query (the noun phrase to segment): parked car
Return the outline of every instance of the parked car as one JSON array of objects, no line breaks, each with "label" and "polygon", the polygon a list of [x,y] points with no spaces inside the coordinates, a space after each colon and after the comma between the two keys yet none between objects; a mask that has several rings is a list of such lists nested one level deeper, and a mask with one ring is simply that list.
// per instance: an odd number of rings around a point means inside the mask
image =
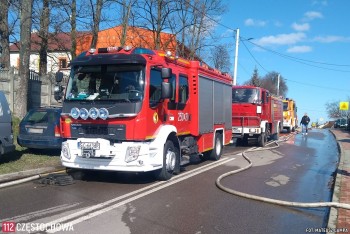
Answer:
[{"label": "parked car", "polygon": [[62,111],[61,107],[42,107],[31,109],[21,121],[19,127],[19,133],[17,139],[18,144],[23,147],[26,147],[32,149],[60,149],[61,147],[62,140],[60,132],[60,116]]},{"label": "parked car", "polygon": [[11,112],[5,95],[1,90],[0,92],[0,156],[7,153],[13,152],[15,149],[12,126],[12,117]]},{"label": "parked car", "polygon": [[344,118],[340,119],[337,119],[334,124],[334,128],[343,128],[347,127],[348,123],[347,125],[347,120]]}]

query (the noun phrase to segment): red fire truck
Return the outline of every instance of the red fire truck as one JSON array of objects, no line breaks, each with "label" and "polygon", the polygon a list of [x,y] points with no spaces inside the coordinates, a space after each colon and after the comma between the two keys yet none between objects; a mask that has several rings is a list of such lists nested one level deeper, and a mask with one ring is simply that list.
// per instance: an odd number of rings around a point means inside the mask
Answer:
[{"label": "red fire truck", "polygon": [[63,75],[60,71],[56,75],[55,97],[57,101],[63,98],[63,103],[61,119],[61,133],[64,140],[62,144],[61,157],[62,164],[69,168],[138,172],[153,171],[159,180],[169,180],[173,174],[179,173],[182,160],[188,156],[200,156],[214,160],[218,160],[222,153],[223,146],[229,143],[232,138],[231,100],[232,90],[231,77],[214,69],[202,66],[199,61],[190,61],[175,57],[168,53],[141,48],[131,48],[111,47],[107,48],[92,49],[80,55],[70,63],[71,69],[69,80],[66,88],[61,85]]},{"label": "red fire truck", "polygon": [[277,140],[283,128],[283,99],[271,95],[268,90],[259,87],[251,86],[234,86],[232,93],[232,126],[233,138],[237,138],[237,144],[246,144],[249,138],[257,138],[259,146],[263,147],[269,138]]}]

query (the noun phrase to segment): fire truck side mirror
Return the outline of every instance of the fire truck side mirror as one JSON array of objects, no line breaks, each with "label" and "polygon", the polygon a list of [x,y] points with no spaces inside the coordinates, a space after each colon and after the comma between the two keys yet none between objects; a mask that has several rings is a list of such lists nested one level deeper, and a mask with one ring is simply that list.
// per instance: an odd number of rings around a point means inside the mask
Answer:
[{"label": "fire truck side mirror", "polygon": [[63,95],[63,90],[64,90],[62,86],[60,84],[56,84],[54,87],[54,97],[56,101],[58,101],[62,99]]},{"label": "fire truck side mirror", "polygon": [[172,69],[170,68],[162,68],[161,71],[161,75],[162,79],[166,79],[171,78],[172,74]]},{"label": "fire truck side mirror", "polygon": [[56,82],[60,83],[63,79],[63,73],[58,71],[59,72],[56,72],[55,78]]},{"label": "fire truck side mirror", "polygon": [[164,99],[168,99],[172,97],[172,84],[168,82],[162,82],[161,87],[161,98]]}]

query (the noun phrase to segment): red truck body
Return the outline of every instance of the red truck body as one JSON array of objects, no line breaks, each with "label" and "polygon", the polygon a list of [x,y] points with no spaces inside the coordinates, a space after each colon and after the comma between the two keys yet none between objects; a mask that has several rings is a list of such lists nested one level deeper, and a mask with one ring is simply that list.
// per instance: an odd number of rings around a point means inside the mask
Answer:
[{"label": "red truck body", "polygon": [[[174,57],[163,52],[140,48],[126,49],[114,48],[101,48],[81,55],[71,62],[71,72],[63,101],[61,124],[62,136],[65,140],[62,145],[61,160],[64,167],[99,170],[132,171],[154,171],[158,178],[162,180],[170,179],[172,175],[178,173],[183,156],[205,155],[214,160],[220,159],[223,145],[229,144],[232,137],[231,100],[227,98],[232,95],[231,77],[216,70],[203,66],[197,61],[190,61]],[[76,84],[80,85],[76,91]]]},{"label": "red truck body", "polygon": [[264,146],[269,137],[270,138],[278,140],[279,134],[283,128],[283,101],[281,98],[270,95],[269,91],[260,87],[250,86],[234,86],[232,94],[232,126],[233,138],[237,138],[237,143],[246,143],[249,138],[258,138],[258,146]]}]

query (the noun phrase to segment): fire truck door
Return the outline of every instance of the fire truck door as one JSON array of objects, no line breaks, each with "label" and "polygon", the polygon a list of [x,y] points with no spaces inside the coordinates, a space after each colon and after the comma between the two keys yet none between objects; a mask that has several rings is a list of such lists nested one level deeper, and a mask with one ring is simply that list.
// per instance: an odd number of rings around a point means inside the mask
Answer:
[{"label": "fire truck door", "polygon": [[184,134],[189,131],[189,123],[191,119],[190,109],[190,105],[188,104],[189,96],[189,85],[187,76],[183,75],[180,74],[178,79],[177,81],[178,85],[173,84],[173,87],[176,87],[175,96],[178,96],[172,100],[171,99],[168,106],[173,108],[169,108],[169,112],[173,122],[177,128],[178,132],[178,134]]},{"label": "fire truck door", "polygon": [[262,93],[263,101],[262,114],[263,112],[262,119],[262,120],[266,120],[270,119],[271,115],[271,111],[272,99],[268,92],[264,91]]}]

